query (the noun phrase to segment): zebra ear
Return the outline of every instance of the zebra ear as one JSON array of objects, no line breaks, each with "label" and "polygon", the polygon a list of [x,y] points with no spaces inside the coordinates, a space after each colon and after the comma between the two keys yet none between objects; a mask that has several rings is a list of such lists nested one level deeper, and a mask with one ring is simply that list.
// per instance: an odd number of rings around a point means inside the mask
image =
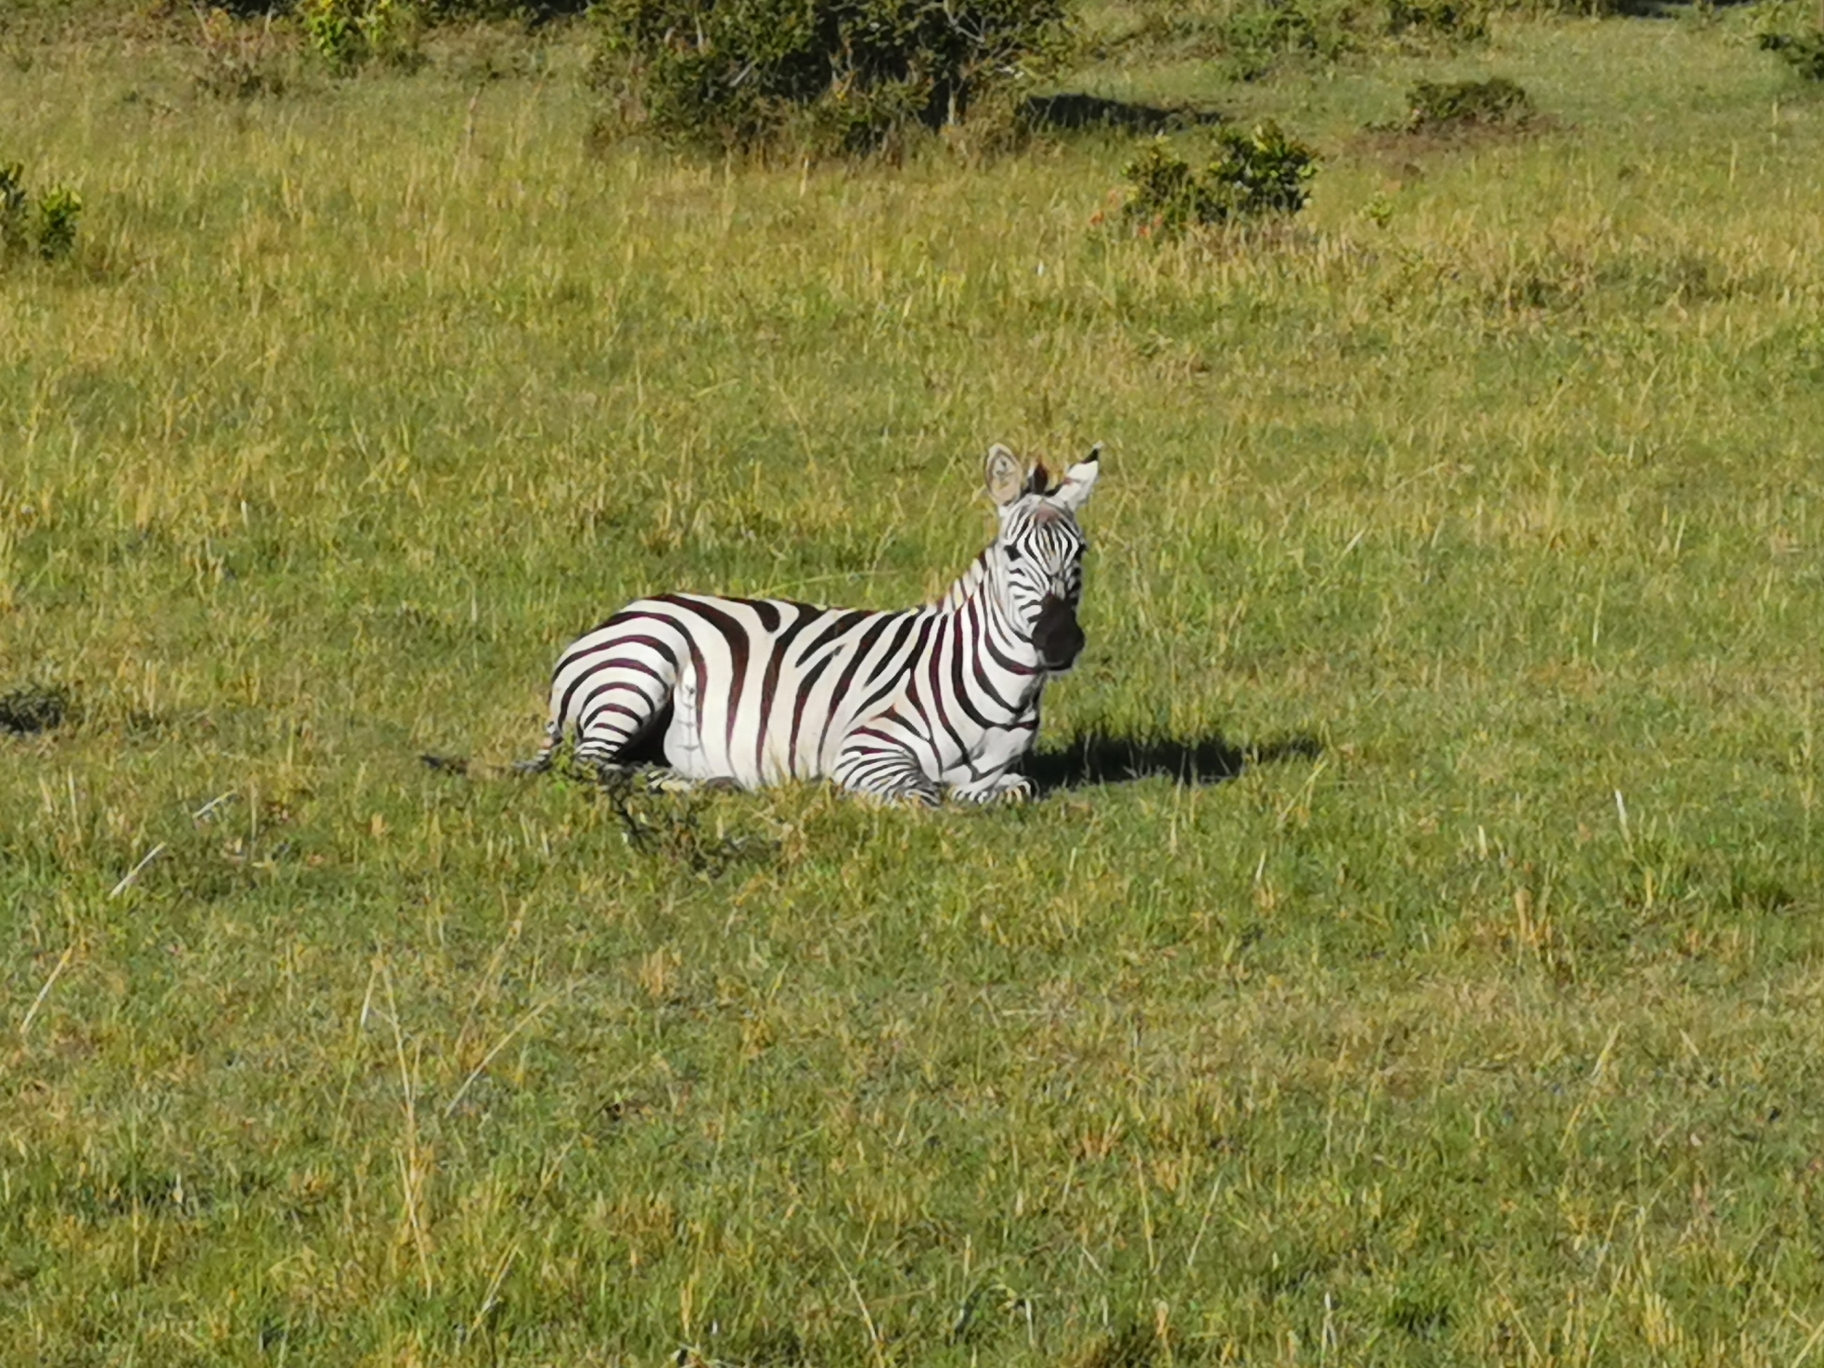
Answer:
[{"label": "zebra ear", "polygon": [[1025,475],[1020,462],[1008,448],[996,442],[988,451],[985,472],[985,482],[988,494],[996,505],[1003,508],[1015,501],[1024,493]]},{"label": "zebra ear", "polygon": [[1087,501],[1099,474],[1099,459],[1102,448],[1099,442],[1082,461],[1071,466],[1066,472],[1063,482],[1052,495],[1052,500],[1074,514]]}]

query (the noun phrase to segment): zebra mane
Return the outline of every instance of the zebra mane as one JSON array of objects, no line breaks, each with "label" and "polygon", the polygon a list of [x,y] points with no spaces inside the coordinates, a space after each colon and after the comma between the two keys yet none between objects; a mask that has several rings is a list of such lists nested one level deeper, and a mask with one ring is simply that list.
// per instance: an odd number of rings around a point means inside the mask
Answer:
[{"label": "zebra mane", "polygon": [[977,593],[988,578],[988,560],[997,543],[990,543],[949,587],[934,606],[945,612],[952,612],[964,605]]}]

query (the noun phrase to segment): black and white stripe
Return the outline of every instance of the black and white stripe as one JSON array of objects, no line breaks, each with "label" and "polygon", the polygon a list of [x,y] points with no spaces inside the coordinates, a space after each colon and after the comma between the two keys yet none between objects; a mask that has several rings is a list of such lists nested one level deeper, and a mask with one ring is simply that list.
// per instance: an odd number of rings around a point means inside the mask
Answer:
[{"label": "black and white stripe", "polygon": [[999,533],[939,603],[898,612],[827,609],[784,600],[752,600],[670,593],[634,601],[562,652],[554,672],[546,743],[532,768],[547,768],[567,733],[575,733],[575,761],[605,767],[650,754],[656,740],[670,769],[687,780],[725,780],[747,788],[821,776],[874,798],[936,804],[944,791],[967,802],[1029,798],[1030,783],[1009,770],[1035,741],[1044,683],[1070,668],[1084,642],[1076,619],[1086,542],[1075,518],[1097,479],[1099,446],[1053,487],[1042,465],[1027,470],[998,444],[987,456],[987,486],[999,513]]}]

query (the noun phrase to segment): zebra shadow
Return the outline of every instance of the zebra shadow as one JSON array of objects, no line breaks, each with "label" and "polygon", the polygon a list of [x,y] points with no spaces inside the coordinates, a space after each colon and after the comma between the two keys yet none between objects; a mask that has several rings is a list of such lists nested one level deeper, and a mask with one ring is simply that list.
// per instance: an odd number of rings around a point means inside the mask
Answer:
[{"label": "zebra shadow", "polygon": [[1238,777],[1249,768],[1293,759],[1314,760],[1324,752],[1320,740],[1306,733],[1240,747],[1215,734],[1188,739],[1130,737],[1091,731],[1072,737],[1061,749],[1034,751],[1025,758],[1022,770],[1042,792],[1166,777],[1185,785],[1219,784]]}]

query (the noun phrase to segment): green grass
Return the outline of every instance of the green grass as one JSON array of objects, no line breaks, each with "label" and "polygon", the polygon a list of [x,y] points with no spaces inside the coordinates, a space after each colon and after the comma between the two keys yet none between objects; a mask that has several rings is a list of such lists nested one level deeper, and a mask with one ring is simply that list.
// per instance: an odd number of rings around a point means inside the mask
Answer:
[{"label": "green grass", "polygon": [[[1818,826],[1824,338],[1824,109],[1728,20],[1498,25],[1490,45],[1449,59],[1390,58],[1238,89],[1200,85],[1196,66],[1094,68],[1081,82],[1114,97],[1193,95],[1313,141],[1327,158],[1299,223],[1255,242],[1138,240],[1106,209],[1133,144],[1091,137],[980,165],[927,149],[903,167],[763,169],[590,144],[575,47],[517,51],[494,82],[457,60],[236,103],[198,95],[189,50],[136,29],[15,47],[0,87],[0,156],[84,195],[77,259],[0,274],[0,690],[67,686],[71,721],[0,746],[0,1360],[23,1363],[659,1363],[679,1351],[726,1363],[1799,1363],[1820,1352],[1824,1004]],[[1056,754],[1095,736],[1256,752],[1228,783],[1082,783],[1017,812],[882,812],[817,789],[638,803],[636,843],[608,799],[574,784],[432,774],[421,750],[505,761],[535,747],[554,651],[626,598],[673,586],[902,606],[938,591],[988,535],[979,453],[994,438],[1061,456],[1108,442],[1092,537],[1085,663],[1050,695],[1043,744]],[[1453,146],[1375,136],[1415,78],[1513,77],[1552,121],[1541,134]]]}]

